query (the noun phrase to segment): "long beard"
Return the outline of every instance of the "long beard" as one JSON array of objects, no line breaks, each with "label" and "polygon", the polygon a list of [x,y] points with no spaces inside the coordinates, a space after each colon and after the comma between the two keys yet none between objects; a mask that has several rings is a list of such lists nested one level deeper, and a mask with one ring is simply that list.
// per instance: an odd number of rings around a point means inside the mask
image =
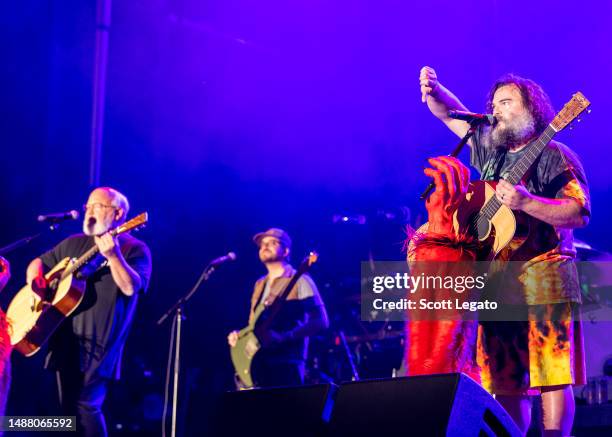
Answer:
[{"label": "long beard", "polygon": [[99,236],[107,232],[111,229],[112,225],[112,219],[101,222],[97,221],[94,217],[90,217],[90,218],[83,221],[83,233],[88,236]]},{"label": "long beard", "polygon": [[485,137],[485,143],[488,147],[498,149],[511,149],[526,143],[536,134],[535,127],[535,122],[532,115],[528,112],[524,112],[521,116],[517,117],[510,121],[504,120],[503,127],[498,123],[488,131]]}]

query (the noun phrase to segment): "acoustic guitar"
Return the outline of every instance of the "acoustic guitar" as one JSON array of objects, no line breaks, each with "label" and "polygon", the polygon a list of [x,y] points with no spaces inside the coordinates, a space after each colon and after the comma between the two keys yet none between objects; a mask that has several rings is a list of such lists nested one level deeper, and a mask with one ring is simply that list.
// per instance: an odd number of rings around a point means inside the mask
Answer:
[{"label": "acoustic guitar", "polygon": [[[531,217],[519,211],[514,212],[495,197],[495,189],[497,182],[491,181],[471,181],[465,199],[460,205],[453,218],[453,226],[456,233],[474,236],[482,245],[485,258],[490,260],[494,259],[503,252],[506,259],[515,254],[529,237]],[[526,151],[512,167],[504,179],[513,185],[520,183],[552,138],[587,109],[590,103],[581,92],[577,92],[556,116],[534,143],[530,145]],[[416,232],[421,233],[426,232],[428,224],[424,223]]]},{"label": "acoustic guitar", "polygon": [[274,319],[282,307],[289,293],[303,274],[307,272],[310,268],[318,259],[318,254],[315,252],[311,252],[302,262],[296,272],[287,285],[270,306],[266,306],[262,299],[256,307],[254,311],[254,316],[248,326],[238,332],[238,339],[236,345],[230,348],[231,357],[236,375],[236,382],[239,389],[249,389],[254,387],[254,383],[251,372],[251,365],[254,357],[261,347],[260,343],[255,334],[255,330],[267,330],[271,326]]},{"label": "acoustic guitar", "polygon": [[[78,307],[84,297],[86,277],[82,273],[83,268],[89,264],[99,252],[98,247],[95,245],[78,258],[64,258],[45,275],[48,286],[46,290],[39,292],[34,291],[30,285],[24,286],[13,298],[8,308],[6,315],[10,328],[10,337],[11,343],[16,350],[28,357],[34,355],[63,321]],[[148,213],[143,213],[110,231],[111,236],[116,236],[142,226],[148,221]]]}]

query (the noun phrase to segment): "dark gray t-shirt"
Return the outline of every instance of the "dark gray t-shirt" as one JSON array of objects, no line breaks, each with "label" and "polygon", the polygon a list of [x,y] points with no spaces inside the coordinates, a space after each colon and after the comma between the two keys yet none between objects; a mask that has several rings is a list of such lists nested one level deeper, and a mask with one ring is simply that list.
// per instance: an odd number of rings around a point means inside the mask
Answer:
[{"label": "dark gray t-shirt", "polygon": [[[142,289],[130,297],[123,294],[114,281],[109,268],[99,254],[97,260],[103,265],[89,276],[86,283],[86,290],[82,302],[75,311],[58,329],[52,336],[49,342],[49,351],[46,361],[46,367],[52,369],[74,369],[78,365],[80,371],[84,372],[86,378],[94,375],[109,378],[118,379],[120,374],[120,361],[123,349],[134,314],[140,292],[146,291],[151,273],[151,254],[145,243],[127,234],[123,234],[118,237],[121,251],[127,262],[138,274],[142,281]],[[44,265],[49,269],[66,257],[79,257],[95,245],[93,238],[80,234],[69,237],[40,257]]]}]

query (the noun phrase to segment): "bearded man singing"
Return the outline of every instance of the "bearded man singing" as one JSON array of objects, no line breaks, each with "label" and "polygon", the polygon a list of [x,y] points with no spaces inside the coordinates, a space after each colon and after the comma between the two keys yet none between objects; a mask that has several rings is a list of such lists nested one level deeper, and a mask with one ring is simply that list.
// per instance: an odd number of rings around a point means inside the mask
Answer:
[{"label": "bearded man singing", "polygon": [[[526,433],[530,422],[532,396],[539,395],[542,403],[544,436],[566,436],[571,434],[575,406],[571,384],[584,384],[585,377],[583,345],[579,315],[575,310],[580,301],[580,292],[576,269],[572,230],[587,225],[590,217],[590,203],[587,179],[578,157],[565,145],[551,140],[518,186],[503,179],[549,124],[554,114],[549,98],[539,85],[531,80],[514,75],[506,75],[492,86],[486,101],[487,111],[493,113],[497,122],[492,126],[480,126],[470,141],[471,164],[480,174],[482,180],[498,181],[496,195],[498,201],[515,211],[527,213],[532,224],[531,255],[526,259],[521,257],[521,276],[500,282],[497,293],[527,308],[525,319],[520,321],[481,322],[478,337],[478,365],[483,386],[492,393],[511,415],[521,430]],[[435,70],[423,66],[419,77],[422,99],[433,114],[458,136],[463,137],[470,126],[467,122],[448,118],[448,110],[468,110],[457,97],[439,82]],[[510,283],[519,284],[518,288],[511,287]]]},{"label": "bearded man singing", "polygon": [[34,290],[44,290],[47,285],[43,274],[66,257],[79,257],[95,245],[99,250],[99,256],[88,264],[88,269],[85,293],[81,304],[50,338],[45,367],[56,372],[60,404],[65,415],[77,417],[77,434],[88,436],[103,436],[108,435],[102,409],[109,381],[119,379],[121,356],[140,294],[146,292],[151,274],[151,254],[146,244],[126,233],[114,238],[109,231],[125,222],[129,209],[128,199],[116,189],[102,186],[92,191],[84,208],[83,234],[73,235],[62,241],[54,248],[32,261],[27,268],[26,279]]}]

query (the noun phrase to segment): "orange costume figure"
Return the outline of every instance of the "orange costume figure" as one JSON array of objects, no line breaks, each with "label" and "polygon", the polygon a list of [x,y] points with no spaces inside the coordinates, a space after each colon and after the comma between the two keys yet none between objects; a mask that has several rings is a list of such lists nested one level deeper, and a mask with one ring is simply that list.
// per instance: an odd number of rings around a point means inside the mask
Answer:
[{"label": "orange costume figure", "polygon": [[[412,273],[439,274],[442,268],[444,274],[457,275],[456,266],[465,271],[476,258],[477,246],[471,237],[464,235],[457,235],[453,228],[453,216],[466,194],[469,183],[469,169],[455,158],[447,157],[429,158],[429,163],[434,168],[426,168],[424,172],[434,180],[435,190],[427,200],[428,224],[426,231],[418,231],[410,238],[408,250],[408,262],[413,267]],[[407,374],[411,376],[429,374],[463,372],[480,383],[479,369],[476,363],[476,348],[478,328],[478,320],[463,320],[459,317],[447,317],[453,314],[434,314],[430,312],[410,321],[406,324],[407,340],[405,355]],[[443,297],[437,289],[424,289],[419,291],[419,297],[435,302]],[[461,274],[471,274],[462,270]]]}]

